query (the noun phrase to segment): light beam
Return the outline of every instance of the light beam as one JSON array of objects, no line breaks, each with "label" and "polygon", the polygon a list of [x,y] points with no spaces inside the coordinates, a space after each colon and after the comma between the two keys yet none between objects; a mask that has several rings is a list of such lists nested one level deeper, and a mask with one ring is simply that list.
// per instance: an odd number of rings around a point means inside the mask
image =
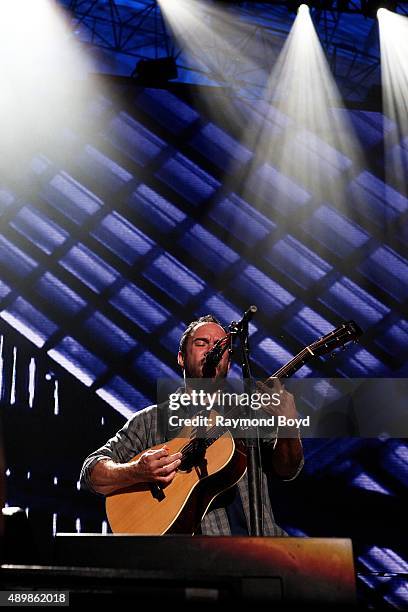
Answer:
[{"label": "light beam", "polygon": [[383,9],[378,14],[380,34],[382,82],[383,94],[383,105],[384,113],[391,121],[391,127],[384,123],[384,133],[386,172],[387,182],[391,183],[399,192],[408,198],[408,180],[407,176],[408,156],[408,18]]}]

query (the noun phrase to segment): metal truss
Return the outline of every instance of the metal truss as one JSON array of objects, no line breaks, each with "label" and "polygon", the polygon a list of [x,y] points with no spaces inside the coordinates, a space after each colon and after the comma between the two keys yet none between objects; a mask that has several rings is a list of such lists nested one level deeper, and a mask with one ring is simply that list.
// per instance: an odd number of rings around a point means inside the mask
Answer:
[{"label": "metal truss", "polygon": [[[209,36],[204,50],[184,52],[168,30],[156,0],[59,0],[61,4],[72,13],[72,25],[76,36],[86,45],[102,49],[116,58],[113,64],[117,63],[119,55],[127,60],[127,67],[121,73],[132,74],[137,59],[146,58],[175,57],[179,68],[179,81],[226,86],[232,88],[236,94],[255,100],[262,94],[268,74],[290,30],[299,1],[289,0],[285,2],[273,0],[235,2],[221,2],[221,6],[227,11],[238,16],[243,26],[225,42],[221,36]],[[370,0],[311,0],[309,4],[314,22],[340,90],[346,99],[363,102],[369,89],[380,82],[379,71],[380,55],[376,19],[371,19],[378,4]],[[393,7],[397,12],[408,15],[408,2],[394,2]],[[245,56],[256,58],[256,62],[246,62]],[[214,19],[208,12],[209,20]]]},{"label": "metal truss", "polygon": [[159,6],[155,0],[128,1],[123,2],[112,0],[61,0],[60,4],[64,5],[73,15],[72,24],[81,40],[95,46],[117,53],[121,53],[136,57],[144,56],[143,49],[152,48],[155,52],[155,57],[174,56],[174,42],[168,33]]},{"label": "metal truss", "polygon": [[[361,15],[374,17],[377,9],[383,7],[401,14],[408,15],[408,2],[398,2],[394,0],[359,0],[268,0],[229,0],[229,3],[242,5],[259,4],[284,5],[290,10],[296,10],[300,4],[306,4],[311,8],[338,13],[361,14]],[[218,0],[222,2],[228,2],[228,0]]]}]

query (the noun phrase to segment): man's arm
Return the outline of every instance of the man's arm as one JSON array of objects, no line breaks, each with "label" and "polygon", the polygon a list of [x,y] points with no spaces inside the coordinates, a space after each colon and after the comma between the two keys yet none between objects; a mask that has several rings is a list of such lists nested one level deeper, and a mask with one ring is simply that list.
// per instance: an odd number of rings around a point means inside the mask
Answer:
[{"label": "man's arm", "polygon": [[[301,470],[304,464],[303,449],[300,437],[280,437],[285,436],[285,432],[279,431],[275,444],[271,452],[270,461],[276,475],[285,480],[290,480],[296,477]],[[293,432],[287,432],[286,435],[294,435]]]},{"label": "man's arm", "polygon": [[[279,477],[285,480],[290,480],[296,477],[301,470],[304,463],[303,450],[299,430],[295,427],[279,427],[277,437],[273,444],[267,444],[265,453],[266,465],[267,472],[271,470]],[[280,393],[280,406],[272,405],[263,407],[264,411],[272,415],[283,415],[289,418],[294,419],[299,418],[296,408],[293,395],[287,392],[277,380],[272,391]],[[271,393],[271,388],[259,382],[256,388],[262,393]]]},{"label": "man's arm", "polygon": [[169,448],[165,446],[161,449],[145,451],[136,461],[132,461],[128,463],[117,463],[108,458],[102,458],[96,462],[91,471],[90,476],[90,484],[94,491],[107,496],[117,490],[142,482],[156,482],[163,485],[167,485],[172,481],[181,462],[181,453],[169,454]]}]

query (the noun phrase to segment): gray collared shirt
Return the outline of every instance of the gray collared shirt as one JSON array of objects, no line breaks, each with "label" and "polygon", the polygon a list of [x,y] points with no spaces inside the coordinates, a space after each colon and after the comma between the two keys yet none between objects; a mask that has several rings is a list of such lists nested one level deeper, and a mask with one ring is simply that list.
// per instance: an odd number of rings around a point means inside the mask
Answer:
[{"label": "gray collared shirt", "polygon": [[[128,421],[120,430],[101,447],[89,455],[85,460],[82,467],[80,478],[81,488],[93,491],[90,479],[91,470],[98,461],[108,458],[119,463],[125,463],[131,460],[134,456],[151,447],[165,442],[169,439],[166,424],[167,412],[164,405],[152,405],[136,413]],[[208,510],[201,522],[201,534],[206,535],[218,536],[223,535],[230,535],[231,531],[226,509],[221,507]],[[263,472],[262,477],[263,501],[263,533],[267,536],[286,536],[286,532],[275,523],[268,492],[267,475]],[[247,474],[245,474],[237,484],[240,495],[247,524],[250,525],[249,508],[249,495]],[[297,475],[303,466],[303,461],[296,474]]]}]

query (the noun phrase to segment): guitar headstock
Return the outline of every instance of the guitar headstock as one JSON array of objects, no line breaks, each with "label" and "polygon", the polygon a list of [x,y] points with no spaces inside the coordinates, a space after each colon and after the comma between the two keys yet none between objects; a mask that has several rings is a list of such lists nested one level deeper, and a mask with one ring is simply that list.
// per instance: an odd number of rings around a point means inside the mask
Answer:
[{"label": "guitar headstock", "polygon": [[352,320],[351,321],[345,322],[335,329],[319,339],[310,345],[309,345],[308,349],[312,354],[317,356],[326,354],[331,352],[335,349],[343,346],[349,342],[357,340],[363,333],[360,327]]}]

